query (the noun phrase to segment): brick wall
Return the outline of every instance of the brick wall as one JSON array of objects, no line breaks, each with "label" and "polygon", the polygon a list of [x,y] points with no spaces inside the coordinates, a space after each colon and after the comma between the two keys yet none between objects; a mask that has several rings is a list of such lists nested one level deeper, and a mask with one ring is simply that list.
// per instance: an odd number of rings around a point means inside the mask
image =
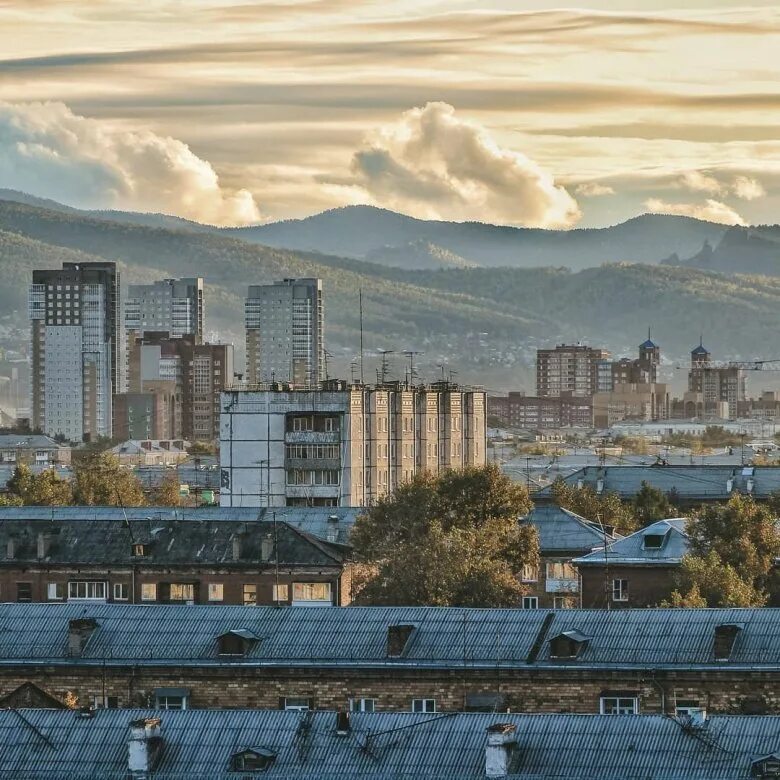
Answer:
[{"label": "brick wall", "polygon": [[[667,599],[675,588],[674,575],[677,570],[677,566],[630,566],[610,565],[607,578],[604,567],[590,566],[580,566],[582,597],[582,608],[605,608],[608,604],[611,608],[640,607],[657,606],[663,601]],[[612,583],[613,579],[623,579],[628,581],[628,601],[615,601],[612,597]]]}]

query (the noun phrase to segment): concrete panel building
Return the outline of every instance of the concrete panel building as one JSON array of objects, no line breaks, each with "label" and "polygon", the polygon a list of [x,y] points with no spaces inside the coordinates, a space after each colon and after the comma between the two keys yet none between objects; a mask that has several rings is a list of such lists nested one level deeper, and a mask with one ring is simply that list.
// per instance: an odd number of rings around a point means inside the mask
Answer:
[{"label": "concrete panel building", "polygon": [[324,378],[324,314],[321,279],[312,278],[287,279],[268,285],[250,285],[245,306],[246,343],[246,380],[251,383],[286,382],[297,385],[314,386]]},{"label": "concrete panel building", "polygon": [[33,271],[33,278],[29,293],[29,311],[32,341],[32,426],[51,436],[60,435],[73,442],[112,435],[112,396],[119,388],[118,353],[119,331],[118,303],[119,295],[119,275],[113,262],[99,263],[64,263],[62,269]]},{"label": "concrete panel building", "polygon": [[537,349],[537,397],[558,397],[565,394],[576,396],[591,396],[597,392],[610,390],[612,386],[612,364],[609,351],[579,344],[575,345],[562,344],[552,349]]},{"label": "concrete panel building", "polygon": [[422,387],[408,387],[399,383],[369,387],[335,382],[323,383],[321,390],[297,390],[275,386],[263,390],[235,389],[222,395],[220,437],[221,493],[221,506],[364,506],[386,494],[418,472],[485,464],[486,446],[485,393],[444,382]]},{"label": "concrete panel building", "polygon": [[204,329],[204,280],[200,277],[192,278],[168,279],[159,280],[147,285],[129,285],[124,308],[124,321],[126,330],[142,334],[148,331],[167,331],[173,336],[194,335],[197,341],[202,341]]}]

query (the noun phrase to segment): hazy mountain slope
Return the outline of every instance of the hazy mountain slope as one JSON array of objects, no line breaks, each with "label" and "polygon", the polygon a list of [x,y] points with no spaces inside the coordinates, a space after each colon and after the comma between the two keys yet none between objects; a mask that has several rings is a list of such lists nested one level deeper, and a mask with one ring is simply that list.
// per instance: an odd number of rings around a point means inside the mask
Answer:
[{"label": "hazy mountain slope", "polygon": [[721,240],[714,245],[710,242],[706,242],[699,252],[686,259],[675,256],[665,260],[664,264],[709,270],[732,274],[739,273],[780,276],[780,230],[777,226],[752,228],[733,227],[726,232]]},{"label": "hazy mountain slope", "polygon": [[705,240],[718,241],[727,228],[723,226],[678,216],[644,215],[610,228],[554,231],[496,226],[479,223],[456,223],[420,220],[368,206],[357,206],[331,210],[302,220],[294,220],[226,231],[237,237],[271,246],[360,258],[387,247],[402,247],[412,242],[424,241],[443,248],[477,265],[522,267],[563,266],[577,269],[621,261],[656,263],[675,252],[683,257],[696,252]]},{"label": "hazy mountain slope", "polygon": [[370,262],[393,267],[411,269],[465,268],[477,265],[448,250],[421,239],[398,246],[390,246],[373,249],[365,255],[364,259]]}]

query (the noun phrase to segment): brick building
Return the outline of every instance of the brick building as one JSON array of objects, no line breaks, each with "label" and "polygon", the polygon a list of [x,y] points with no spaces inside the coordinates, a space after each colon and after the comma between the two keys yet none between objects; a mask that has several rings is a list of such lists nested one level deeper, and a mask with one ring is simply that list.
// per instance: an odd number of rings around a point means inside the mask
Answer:
[{"label": "brick building", "polygon": [[574,427],[593,428],[593,403],[591,398],[576,396],[568,392],[557,397],[548,397],[528,396],[520,392],[511,392],[506,396],[488,396],[487,401],[487,409],[490,416],[495,417],[501,426],[534,430]]},{"label": "brick building", "polygon": [[351,596],[351,571],[347,562],[348,546],[328,541],[283,522],[180,519],[174,514],[132,520],[67,519],[13,520],[0,517],[0,600],[22,602],[73,602],[89,609],[98,603],[179,604],[292,604],[317,606],[349,603]]},{"label": "brick building", "polygon": [[174,709],[351,709],[357,711],[453,712],[468,709],[538,713],[673,714],[684,708],[716,714],[733,713],[768,714],[780,711],[780,609],[540,610],[472,610],[453,608],[326,608],[133,606],[68,604],[0,604],[0,706],[16,706],[17,697],[34,685],[45,699],[74,699],[85,705]]},{"label": "brick building", "polygon": [[574,559],[572,563],[579,572],[582,590],[582,606],[588,608],[622,608],[655,606],[668,599],[675,587],[674,576],[680,566],[683,556],[689,552],[689,542],[685,527],[685,518],[659,520],[624,538],[614,541],[606,547]]},{"label": "brick building", "polygon": [[535,526],[539,537],[540,555],[539,567],[525,566],[522,577],[523,583],[529,590],[522,603],[523,608],[570,608],[580,606],[580,578],[572,560],[602,548],[606,542],[614,542],[617,538],[610,527],[602,528],[567,510],[553,504],[537,505],[520,523]]}]

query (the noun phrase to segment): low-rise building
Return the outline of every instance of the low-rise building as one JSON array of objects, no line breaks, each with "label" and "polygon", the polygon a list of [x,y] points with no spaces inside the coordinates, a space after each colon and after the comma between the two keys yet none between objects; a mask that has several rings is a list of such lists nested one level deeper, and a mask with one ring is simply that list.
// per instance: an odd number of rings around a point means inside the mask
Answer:
[{"label": "low-rise building", "polygon": [[579,573],[582,591],[582,606],[589,608],[621,608],[657,606],[664,601],[669,599],[676,586],[675,575],[690,547],[685,518],[660,520],[624,538],[619,539],[598,550],[574,559],[572,563]]},{"label": "low-rise building", "polygon": [[186,461],[189,456],[185,448],[188,443],[183,440],[147,440],[132,440],[126,441],[112,448],[110,452],[124,465],[152,466],[157,465],[175,465]]},{"label": "low-rise building", "polygon": [[68,465],[71,460],[71,448],[62,444],[47,436],[34,434],[29,435],[15,434],[1,434],[0,439],[0,463],[4,466],[14,466],[22,464],[31,466]]},{"label": "low-rise building", "polygon": [[557,396],[528,396],[520,392],[511,392],[506,396],[489,396],[487,401],[488,405],[488,413],[504,426],[515,429],[540,430],[576,427],[589,429],[593,427],[593,401],[591,397],[583,397],[567,392]]},{"label": "low-rise building", "polygon": [[522,602],[523,608],[571,608],[581,606],[580,582],[577,570],[571,560],[587,554],[617,539],[612,528],[600,526],[554,504],[542,504],[537,506],[526,516],[520,520],[521,524],[531,525],[536,529],[539,537],[540,558],[539,567],[531,565],[524,567],[522,580],[528,591]]},{"label": "low-rise building", "polygon": [[659,715],[631,718],[603,715],[460,713],[437,718],[425,713],[214,711],[96,710],[90,711],[0,710],[3,750],[0,754],[0,776],[40,780],[65,777],[75,780],[125,780],[130,777],[236,780],[240,778],[323,780],[411,778],[430,780],[478,780],[486,778],[598,780],[747,780],[777,776],[779,717],[713,716],[681,707],[674,718]]},{"label": "low-rise building", "polygon": [[479,710],[626,715],[674,713],[683,708],[718,713],[772,714],[780,710],[780,609],[698,609],[550,610],[381,607],[325,607],[124,605],[80,602],[59,604],[0,604],[0,700],[32,684],[51,699],[161,709],[343,709],[448,713],[474,708]]}]

